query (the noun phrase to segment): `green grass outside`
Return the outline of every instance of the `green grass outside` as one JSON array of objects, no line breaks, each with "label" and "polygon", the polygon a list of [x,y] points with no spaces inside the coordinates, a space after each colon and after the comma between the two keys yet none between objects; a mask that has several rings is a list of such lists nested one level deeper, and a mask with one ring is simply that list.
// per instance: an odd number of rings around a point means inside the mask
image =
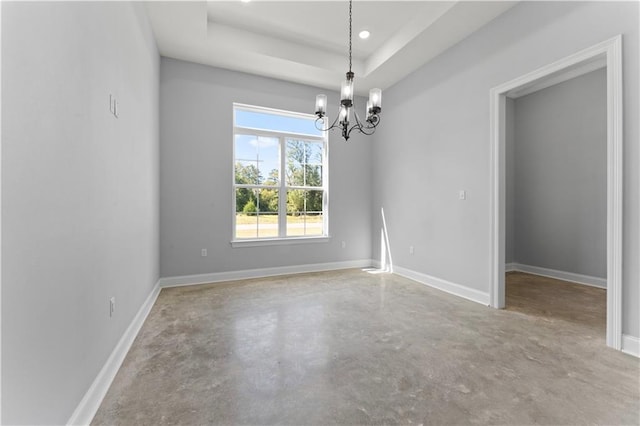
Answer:
[{"label": "green grass outside", "polygon": [[[305,223],[305,217],[306,219],[306,223],[323,223],[323,215],[296,216],[292,215],[287,215],[287,223],[291,224],[294,223]],[[240,225],[245,224],[256,224],[256,216],[252,215],[251,216],[243,214],[236,214],[236,224]],[[278,214],[260,214],[259,219],[260,223],[269,224],[278,224]]]},{"label": "green grass outside", "polygon": [[[306,223],[306,227],[289,228],[287,231],[287,236],[318,236],[322,235],[323,229],[322,225],[323,219],[322,215],[302,216],[287,215],[287,225]],[[250,229],[236,229],[236,238],[240,239],[247,238],[261,238],[278,237],[279,233],[277,227],[264,228],[251,226]],[[257,225],[257,217],[252,215],[236,214],[236,225]],[[278,224],[278,215],[259,215],[259,225],[271,225]]]}]

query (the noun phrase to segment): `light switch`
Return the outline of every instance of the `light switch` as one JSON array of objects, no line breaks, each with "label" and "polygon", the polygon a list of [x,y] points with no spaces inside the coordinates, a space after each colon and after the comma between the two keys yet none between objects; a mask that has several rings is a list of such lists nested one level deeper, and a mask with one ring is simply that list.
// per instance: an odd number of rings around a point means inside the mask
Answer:
[{"label": "light switch", "polygon": [[462,200],[466,200],[466,191],[464,190],[460,190],[459,193],[459,199]]}]

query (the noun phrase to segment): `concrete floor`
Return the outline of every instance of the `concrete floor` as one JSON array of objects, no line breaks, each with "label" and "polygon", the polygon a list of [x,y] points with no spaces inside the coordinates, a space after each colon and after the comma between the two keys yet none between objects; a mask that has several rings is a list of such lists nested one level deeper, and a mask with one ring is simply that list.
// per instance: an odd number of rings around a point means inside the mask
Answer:
[{"label": "concrete floor", "polygon": [[523,307],[522,295],[527,293],[526,276],[507,278],[518,283],[507,286],[508,310],[495,310],[424,286],[398,276],[350,270],[252,280],[163,290],[95,417],[93,424],[159,425],[164,424],[278,424],[313,425],[350,424],[640,424],[639,360],[605,347],[603,326],[579,321],[581,313],[567,314],[575,294],[564,288],[551,298],[558,309]]},{"label": "concrete floor", "polygon": [[520,272],[512,272],[507,274],[506,281],[506,309],[545,319],[551,321],[560,320],[572,323],[582,328],[584,335],[600,339],[605,345],[606,333],[606,290],[598,288]]}]

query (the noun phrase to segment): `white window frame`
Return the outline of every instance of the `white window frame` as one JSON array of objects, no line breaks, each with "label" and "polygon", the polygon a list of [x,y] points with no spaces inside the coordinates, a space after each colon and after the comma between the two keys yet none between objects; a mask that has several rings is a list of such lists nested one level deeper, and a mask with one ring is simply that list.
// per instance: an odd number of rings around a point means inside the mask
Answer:
[{"label": "white window frame", "polygon": [[[240,126],[236,126],[236,111],[240,110],[315,120],[315,115],[237,103],[233,103],[233,138],[231,207],[232,211],[231,243],[232,247],[247,247],[269,245],[277,245],[300,244],[328,242],[330,238],[329,231],[329,195],[328,138],[327,132],[323,132],[321,136]],[[247,134],[279,139],[280,165],[280,177],[278,186],[268,185],[258,185],[236,184],[235,177],[236,149],[235,142],[237,134]],[[265,188],[278,189],[278,237],[252,238],[236,239],[236,188],[260,189]],[[322,142],[323,146],[322,171],[322,187],[288,186],[284,175],[286,164],[286,139],[295,139],[313,142]],[[286,236],[287,208],[287,190],[323,190],[323,234],[308,236]]]}]

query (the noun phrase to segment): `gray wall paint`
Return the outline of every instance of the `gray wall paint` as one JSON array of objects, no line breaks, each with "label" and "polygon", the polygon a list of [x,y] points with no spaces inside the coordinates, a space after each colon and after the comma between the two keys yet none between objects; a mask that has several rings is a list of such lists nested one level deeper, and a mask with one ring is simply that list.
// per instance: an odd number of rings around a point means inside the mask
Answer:
[{"label": "gray wall paint", "polygon": [[[243,248],[231,248],[230,243],[232,232],[232,103],[236,102],[299,112],[312,112],[319,89],[170,59],[161,58],[161,158],[160,162],[161,184],[160,220],[161,224],[161,276],[166,277],[271,267],[365,259],[371,258],[370,220],[370,150],[371,138],[355,136],[346,143],[335,133],[331,133],[329,151],[329,183],[330,197],[329,218],[331,241],[327,243]],[[338,105],[336,94],[329,94],[331,103]],[[201,248],[208,248],[208,257],[201,257]],[[341,241],[346,241],[346,249],[341,249]]]},{"label": "gray wall paint", "polygon": [[[2,424],[65,424],[158,279],[158,155],[158,108],[159,56],[143,9],[128,3],[40,3],[4,2],[2,17],[2,225]],[[119,120],[109,113],[109,93],[118,96],[121,112]],[[116,296],[115,317],[109,318],[109,296]]]},{"label": "gray wall paint", "polygon": [[[373,235],[379,235],[381,224],[379,211],[385,209],[394,264],[488,293],[490,288],[490,189],[489,92],[491,88],[616,35],[623,34],[624,98],[624,194],[623,333],[640,336],[639,299],[639,189],[638,76],[638,2],[522,2],[385,92],[385,118],[374,139]],[[468,191],[466,202],[457,200],[460,188]],[[372,253],[379,253],[379,240],[374,238]],[[407,248],[415,245],[415,254],[410,256]]]},{"label": "gray wall paint", "polygon": [[607,159],[606,140],[607,136],[606,113],[606,69],[601,69],[515,100],[515,177],[514,206],[515,230],[515,260],[519,263],[602,278],[606,278],[606,205]]}]

